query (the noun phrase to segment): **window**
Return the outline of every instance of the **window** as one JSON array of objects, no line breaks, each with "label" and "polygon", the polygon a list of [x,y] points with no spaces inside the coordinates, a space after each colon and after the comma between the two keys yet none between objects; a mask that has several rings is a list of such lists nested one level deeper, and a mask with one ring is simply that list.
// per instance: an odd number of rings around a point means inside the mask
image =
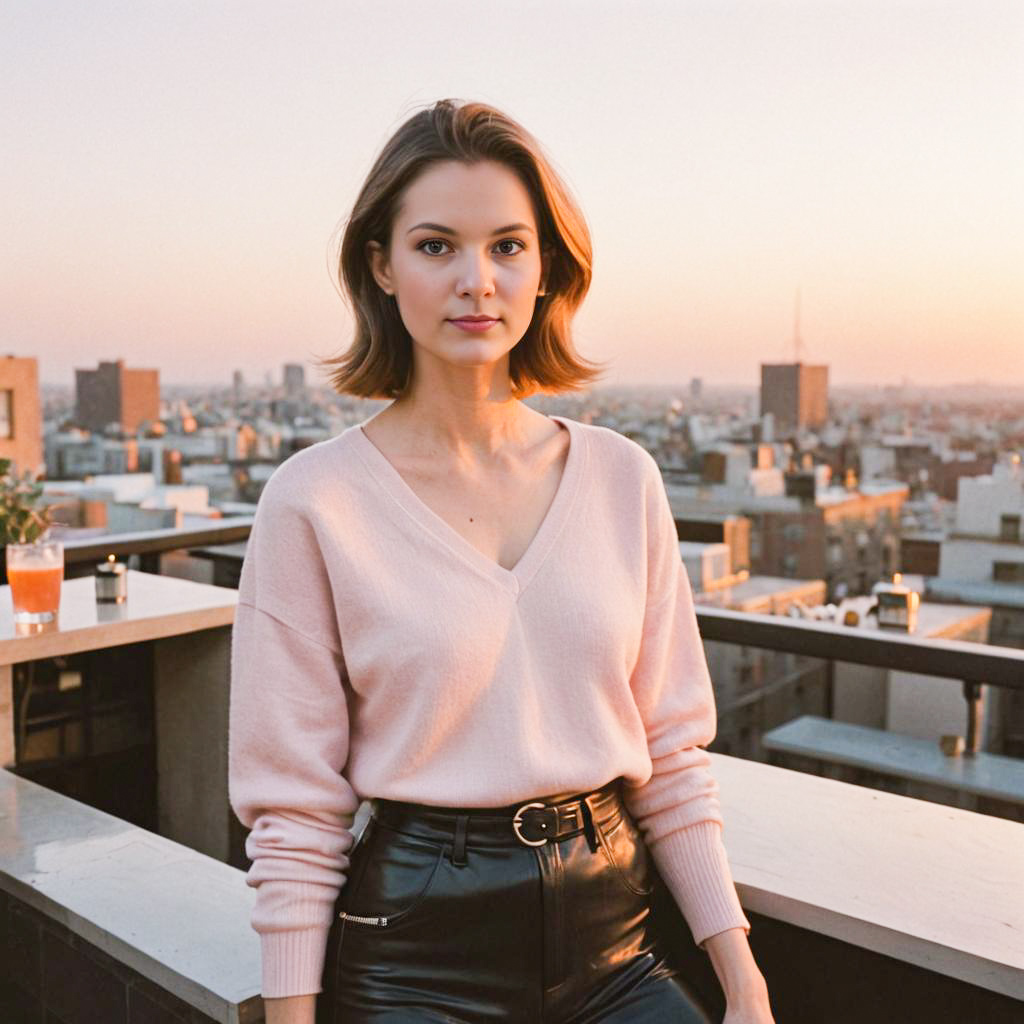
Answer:
[{"label": "window", "polygon": [[10,439],[14,437],[13,426],[13,391],[8,389],[0,389],[0,439]]},{"label": "window", "polygon": [[804,526],[800,523],[786,523],[783,528],[783,535],[785,540],[790,543],[798,543],[802,541],[804,537]]},{"label": "window", "polygon": [[1024,562],[997,562],[993,562],[993,580],[999,582],[1024,583]]},{"label": "window", "polygon": [[749,555],[752,560],[756,560],[760,559],[762,554],[761,535],[759,531],[755,530],[750,533],[749,542]]},{"label": "window", "polygon": [[828,561],[831,566],[839,566],[843,561],[843,546],[840,539],[834,537],[829,539],[828,543],[827,552]]},{"label": "window", "polygon": [[1004,514],[1000,516],[1000,539],[1006,541],[1017,541],[1021,540],[1021,515]]}]

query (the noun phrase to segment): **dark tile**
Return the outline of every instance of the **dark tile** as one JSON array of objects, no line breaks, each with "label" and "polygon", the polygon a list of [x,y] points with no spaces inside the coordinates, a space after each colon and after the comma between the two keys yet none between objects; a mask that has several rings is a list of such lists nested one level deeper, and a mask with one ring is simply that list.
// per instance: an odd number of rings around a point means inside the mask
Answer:
[{"label": "dark tile", "polygon": [[216,1024],[214,1019],[202,1013],[184,1001],[145,978],[137,976],[130,986],[128,992],[129,1014],[129,1024]]},{"label": "dark tile", "polygon": [[137,987],[131,987],[128,991],[128,1016],[129,1024],[189,1024],[188,1019],[168,1007],[160,1005]]},{"label": "dark tile", "polygon": [[138,976],[136,971],[75,933],[58,922],[46,917],[43,921],[43,936],[49,933],[89,958],[94,962],[101,971],[117,979],[126,985]]},{"label": "dark tile", "polygon": [[31,994],[13,982],[0,980],[0,1010],[4,1024],[42,1024],[43,1018],[43,1013],[38,995]]},{"label": "dark tile", "polygon": [[92,948],[76,948],[47,931],[43,937],[43,996],[46,1008],[54,1013],[66,1024],[127,1024],[127,1004],[126,985],[119,975],[125,969],[112,974],[104,961],[111,961],[105,955],[95,958],[88,954],[100,952]]},{"label": "dark tile", "polygon": [[10,900],[7,912],[5,932],[0,950],[0,975],[9,978],[25,989],[38,995],[41,990],[42,971],[41,964],[41,930],[37,919],[31,909]]}]

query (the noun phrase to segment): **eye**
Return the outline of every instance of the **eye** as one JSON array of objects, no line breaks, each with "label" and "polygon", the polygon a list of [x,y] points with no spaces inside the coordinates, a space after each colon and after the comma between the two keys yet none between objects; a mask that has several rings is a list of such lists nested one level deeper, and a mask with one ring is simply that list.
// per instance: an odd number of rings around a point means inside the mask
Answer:
[{"label": "eye", "polygon": [[[444,247],[452,248],[447,241],[440,239],[427,239],[420,243],[416,248],[425,252],[427,255],[437,257],[445,255]],[[519,248],[511,251],[504,249],[500,249],[500,255],[509,256],[516,255],[525,248],[525,244],[516,239],[504,239],[496,243],[496,248],[506,246],[518,246]],[[429,248],[435,246],[443,247],[439,249]]]},{"label": "eye", "polygon": [[504,239],[497,243],[498,246],[511,245],[520,246],[519,250],[511,252],[506,251],[501,254],[505,255],[516,255],[518,251],[525,249],[525,245],[517,239]]},{"label": "eye", "polygon": [[431,256],[439,256],[445,253],[432,250],[429,250],[425,247],[432,246],[445,246],[449,244],[442,239],[428,239],[418,245],[417,248],[422,250]]}]

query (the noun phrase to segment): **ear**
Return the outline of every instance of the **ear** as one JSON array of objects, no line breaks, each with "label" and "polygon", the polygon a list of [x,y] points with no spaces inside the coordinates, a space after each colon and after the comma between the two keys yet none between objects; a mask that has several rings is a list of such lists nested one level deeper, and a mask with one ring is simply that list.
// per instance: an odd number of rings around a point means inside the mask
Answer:
[{"label": "ear", "polygon": [[543,296],[547,294],[547,286],[552,259],[553,252],[548,246],[541,250],[541,273],[538,293],[538,297]]},{"label": "ear", "polygon": [[371,272],[380,288],[389,295],[393,295],[395,291],[387,255],[379,242],[371,240],[366,244],[366,256],[370,266]]}]

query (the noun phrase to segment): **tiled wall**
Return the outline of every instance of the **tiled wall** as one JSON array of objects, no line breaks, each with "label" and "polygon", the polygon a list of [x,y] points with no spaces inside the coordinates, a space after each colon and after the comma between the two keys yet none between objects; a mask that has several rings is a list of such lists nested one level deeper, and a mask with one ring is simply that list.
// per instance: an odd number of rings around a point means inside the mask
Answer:
[{"label": "tiled wall", "polygon": [[213,1019],[186,1004],[36,910],[0,891],[0,1020],[5,1024],[215,1024]]}]

